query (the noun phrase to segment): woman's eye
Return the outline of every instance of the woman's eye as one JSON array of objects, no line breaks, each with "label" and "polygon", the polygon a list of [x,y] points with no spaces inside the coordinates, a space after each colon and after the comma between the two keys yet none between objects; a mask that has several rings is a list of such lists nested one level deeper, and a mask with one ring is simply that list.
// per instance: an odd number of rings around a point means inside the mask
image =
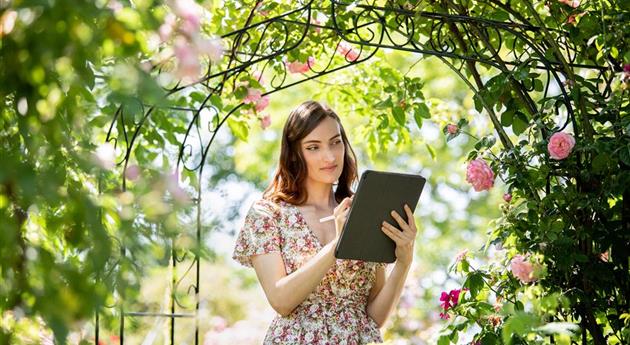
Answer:
[{"label": "woman's eye", "polygon": [[337,145],[341,143],[343,141],[339,140],[335,140],[333,143],[333,145]]},{"label": "woman's eye", "polygon": [[315,146],[310,146],[312,147],[307,147],[307,150],[312,151],[316,150],[318,148]]}]

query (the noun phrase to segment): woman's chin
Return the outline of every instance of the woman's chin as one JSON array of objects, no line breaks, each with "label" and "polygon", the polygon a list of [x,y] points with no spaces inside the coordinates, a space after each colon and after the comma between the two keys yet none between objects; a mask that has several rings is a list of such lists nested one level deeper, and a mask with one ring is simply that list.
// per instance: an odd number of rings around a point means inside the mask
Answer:
[{"label": "woman's chin", "polygon": [[332,176],[321,176],[318,180],[319,182],[329,184],[333,184],[337,183],[338,179],[338,177]]}]

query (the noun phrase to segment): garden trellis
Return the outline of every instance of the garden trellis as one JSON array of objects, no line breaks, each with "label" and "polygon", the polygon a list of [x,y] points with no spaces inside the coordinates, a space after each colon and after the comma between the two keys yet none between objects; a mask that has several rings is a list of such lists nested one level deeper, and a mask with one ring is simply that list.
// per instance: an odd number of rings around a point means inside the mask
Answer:
[{"label": "garden trellis", "polygon": [[[597,51],[574,42],[569,31],[547,28],[531,2],[481,0],[469,7],[457,1],[364,1],[346,2],[334,1],[296,1],[294,10],[261,20],[255,15],[262,1],[247,3],[251,10],[244,27],[221,36],[227,51],[220,62],[209,62],[203,78],[190,82],[183,81],[167,87],[167,97],[188,100],[180,105],[149,104],[140,98],[133,107],[129,103],[119,105],[112,119],[107,138],[125,153],[120,163],[121,189],[127,189],[127,168],[143,138],[152,117],[176,115],[185,121],[174,124],[185,127],[177,153],[176,170],[189,178],[195,190],[196,226],[192,235],[199,244],[205,236],[201,222],[202,183],[205,169],[213,163],[205,161],[220,129],[232,121],[230,127],[236,133],[247,130],[237,118],[253,113],[251,104],[224,105],[223,97],[245,98],[246,86],[258,85],[262,97],[370,60],[378,50],[390,49],[437,57],[468,85],[474,94],[475,108],[489,117],[496,131],[496,135],[505,150],[514,150],[515,145],[503,128],[512,126],[515,133],[530,123],[537,123],[536,129],[545,140],[555,131],[562,131],[570,124],[579,139],[593,135],[593,129],[576,108],[585,106],[571,91],[580,72],[589,70],[600,87],[596,91],[603,100],[610,97],[611,85],[623,66],[611,57],[606,64],[596,64]],[[200,256],[196,253],[178,253],[176,239],[171,239],[170,264],[174,267],[186,263],[185,275],[171,277],[170,311],[128,310],[121,295],[115,305],[106,306],[120,310],[120,343],[125,339],[125,319],[129,317],[164,317],[170,320],[170,343],[175,344],[176,324],[180,319],[196,319],[200,308]],[[306,50],[318,55],[317,64],[307,59],[302,61],[308,68],[296,78],[289,72],[289,63],[299,60],[299,52]],[[585,326],[597,343],[602,343],[597,324],[585,317]],[[564,119],[555,129],[542,119],[548,116]],[[481,67],[497,73],[493,78],[484,81],[479,71]],[[179,299],[178,289],[193,297],[185,302]],[[151,73],[159,75],[165,67],[157,64]],[[96,344],[99,340],[99,313],[96,317]],[[197,323],[193,343],[200,343]],[[542,197],[533,190],[525,191],[533,198]],[[121,241],[121,255],[130,255]],[[271,78],[262,87],[261,75]],[[628,204],[628,191],[622,199]],[[193,280],[190,285],[182,283],[188,279]]]}]

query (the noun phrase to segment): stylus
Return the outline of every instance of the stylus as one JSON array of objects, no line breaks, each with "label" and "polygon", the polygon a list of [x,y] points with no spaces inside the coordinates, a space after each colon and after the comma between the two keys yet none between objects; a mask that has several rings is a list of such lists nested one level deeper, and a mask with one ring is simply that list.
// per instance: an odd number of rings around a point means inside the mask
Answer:
[{"label": "stylus", "polygon": [[327,221],[334,220],[335,218],[335,216],[333,215],[329,216],[328,216],[320,219],[319,222],[322,223]]}]

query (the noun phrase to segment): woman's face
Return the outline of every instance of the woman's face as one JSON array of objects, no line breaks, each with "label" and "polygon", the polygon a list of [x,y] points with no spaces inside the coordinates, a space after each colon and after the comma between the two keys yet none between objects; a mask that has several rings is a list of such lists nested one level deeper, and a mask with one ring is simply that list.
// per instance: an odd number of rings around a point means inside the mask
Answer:
[{"label": "woman's face", "polygon": [[307,179],[324,183],[335,183],[339,178],[343,169],[345,148],[342,138],[338,122],[332,117],[326,117],[314,130],[301,140],[300,147],[304,159],[307,166]]}]

